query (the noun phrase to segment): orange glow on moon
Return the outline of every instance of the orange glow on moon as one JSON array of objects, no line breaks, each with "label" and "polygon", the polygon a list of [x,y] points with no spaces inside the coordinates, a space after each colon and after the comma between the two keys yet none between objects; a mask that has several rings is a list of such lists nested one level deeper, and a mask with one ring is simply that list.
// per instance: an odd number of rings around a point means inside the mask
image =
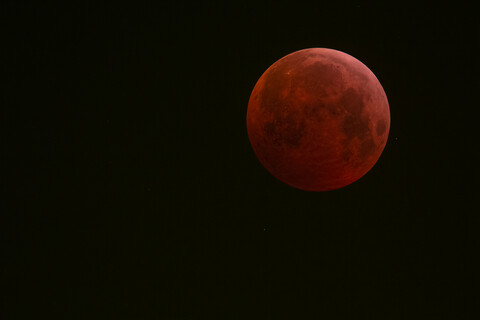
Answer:
[{"label": "orange glow on moon", "polygon": [[294,52],[277,61],[265,71],[256,84],[250,96],[247,113],[247,131],[253,149],[261,164],[276,178],[293,187],[311,191],[324,191],[337,189],[353,183],[367,173],[378,160],[386,144],[390,126],[390,112],[386,95],[381,85],[375,76],[362,62],[343,52],[324,48],[312,48]]}]

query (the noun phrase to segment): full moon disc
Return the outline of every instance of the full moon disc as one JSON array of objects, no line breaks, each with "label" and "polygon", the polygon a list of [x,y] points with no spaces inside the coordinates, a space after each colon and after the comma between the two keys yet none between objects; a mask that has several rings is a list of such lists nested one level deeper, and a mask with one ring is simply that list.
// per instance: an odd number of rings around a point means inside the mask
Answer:
[{"label": "full moon disc", "polygon": [[311,48],[294,52],[280,59],[267,69],[257,82],[250,96],[247,113],[247,130],[249,139],[255,154],[261,163],[274,177],[293,187],[310,191],[326,191],[341,188],[358,180],[372,168],[379,158],[386,144],[390,127],[390,113],[387,97],[378,79],[362,62],[344,52],[323,48]]}]

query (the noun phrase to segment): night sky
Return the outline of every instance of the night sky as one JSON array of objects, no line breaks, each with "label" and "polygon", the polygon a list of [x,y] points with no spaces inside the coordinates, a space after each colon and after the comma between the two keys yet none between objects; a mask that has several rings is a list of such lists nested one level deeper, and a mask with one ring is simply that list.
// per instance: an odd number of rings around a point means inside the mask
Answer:
[{"label": "night sky", "polygon": [[[389,319],[440,319],[471,320],[480,318],[477,262],[480,243],[477,201],[472,198],[478,195],[478,100],[473,98],[479,87],[478,39],[480,29],[473,8],[455,6],[401,7],[397,2],[375,7],[364,3],[302,5],[297,1],[271,1],[237,5],[215,1],[190,5],[177,1],[127,4],[120,1],[67,3],[54,6],[8,1],[0,9],[6,35],[2,41],[3,88],[2,101],[2,209],[0,215],[0,319],[228,319]],[[275,179],[263,168],[252,151],[246,132],[246,113],[249,96],[258,78],[271,64],[291,52],[312,47],[334,48],[358,58],[376,74],[388,97],[391,115],[390,135],[385,150],[374,168],[358,181],[342,189],[326,192],[308,192],[292,188]]]}]

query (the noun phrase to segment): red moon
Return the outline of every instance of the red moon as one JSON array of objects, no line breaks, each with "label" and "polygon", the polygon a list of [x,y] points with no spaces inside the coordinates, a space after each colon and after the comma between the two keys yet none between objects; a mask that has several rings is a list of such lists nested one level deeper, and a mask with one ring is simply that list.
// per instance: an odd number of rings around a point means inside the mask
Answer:
[{"label": "red moon", "polygon": [[327,191],[341,188],[358,180],[372,168],[379,158],[386,144],[390,127],[390,113],[387,97],[378,79],[362,62],[344,52],[325,48],[311,48],[294,52],[282,58],[269,67],[256,83],[249,100],[247,114],[247,132],[252,147],[261,164],[274,176],[285,183],[296,188],[309,191]]}]

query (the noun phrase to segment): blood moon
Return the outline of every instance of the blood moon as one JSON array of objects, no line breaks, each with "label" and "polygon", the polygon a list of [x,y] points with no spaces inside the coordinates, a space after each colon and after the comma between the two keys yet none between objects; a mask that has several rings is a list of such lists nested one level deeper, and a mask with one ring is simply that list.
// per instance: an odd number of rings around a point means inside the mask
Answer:
[{"label": "blood moon", "polygon": [[311,48],[294,52],[280,59],[267,69],[257,82],[249,99],[247,114],[247,132],[253,149],[260,162],[272,175],[290,186],[309,191],[324,191],[337,189],[353,183],[367,173],[378,160],[386,144],[390,126],[390,112],[386,95],[375,75],[360,61],[344,52],[325,48]]}]

